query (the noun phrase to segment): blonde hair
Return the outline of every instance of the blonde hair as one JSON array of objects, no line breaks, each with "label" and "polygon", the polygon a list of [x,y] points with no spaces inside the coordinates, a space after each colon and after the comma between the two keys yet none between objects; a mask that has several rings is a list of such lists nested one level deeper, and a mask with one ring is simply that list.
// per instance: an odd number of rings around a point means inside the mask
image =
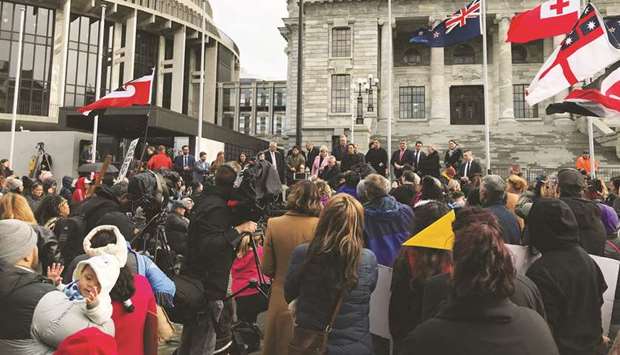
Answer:
[{"label": "blonde hair", "polygon": [[332,189],[326,181],[319,179],[318,179],[314,182],[316,185],[320,196],[324,196],[331,197],[333,193]]},{"label": "blonde hair", "polygon": [[[242,258],[249,252],[252,247],[250,242],[251,240],[251,236],[249,235],[244,235],[241,240],[238,247],[237,252],[237,258]],[[255,241],[258,248],[259,245],[258,238],[255,237]]]},{"label": "blonde hair", "polygon": [[518,193],[522,193],[526,191],[528,185],[526,180],[516,175],[512,175],[510,176],[509,176],[506,182],[512,187],[512,189]]},{"label": "blonde hair", "polygon": [[320,214],[322,207],[319,192],[317,187],[312,181],[304,180],[297,183],[290,188],[287,198],[287,209],[309,216],[317,216]]},{"label": "blonde hair", "polygon": [[0,219],[15,219],[32,224],[38,224],[31,209],[26,199],[22,196],[18,194],[14,193],[8,193],[1,198],[0,199]]}]

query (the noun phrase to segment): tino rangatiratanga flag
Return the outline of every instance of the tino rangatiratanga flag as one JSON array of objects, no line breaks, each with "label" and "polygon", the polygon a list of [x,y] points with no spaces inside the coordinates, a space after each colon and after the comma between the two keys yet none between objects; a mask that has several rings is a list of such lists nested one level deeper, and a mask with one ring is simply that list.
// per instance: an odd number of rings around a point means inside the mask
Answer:
[{"label": "tino rangatiratanga flag", "polygon": [[146,105],[150,104],[151,94],[151,86],[153,79],[153,75],[151,74],[128,82],[116,90],[111,92],[100,99],[87,105],[80,107],[77,111],[87,116],[93,111],[102,110],[113,107],[128,107],[136,105]]}]

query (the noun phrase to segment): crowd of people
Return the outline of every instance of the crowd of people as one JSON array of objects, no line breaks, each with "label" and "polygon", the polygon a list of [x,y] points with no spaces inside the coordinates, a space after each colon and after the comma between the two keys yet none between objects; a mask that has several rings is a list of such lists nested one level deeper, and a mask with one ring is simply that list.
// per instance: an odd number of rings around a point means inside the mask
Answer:
[{"label": "crowd of people", "polygon": [[[382,354],[381,339],[370,333],[370,297],[377,286],[379,265],[392,268],[388,321],[395,354],[554,354],[569,355],[616,354],[616,335],[620,329],[620,292],[616,292],[609,334],[603,333],[602,297],[608,286],[592,255],[620,260],[620,177],[604,183],[577,169],[560,169],[556,174],[527,181],[517,171],[506,177],[484,173],[473,153],[450,140],[442,161],[437,147],[417,141],[411,151],[404,139],[390,156],[374,139],[365,155],[343,135],[334,147],[308,145],[284,152],[274,143],[255,156],[242,152],[235,161],[227,161],[221,151],[211,163],[203,151],[196,158],[185,145],[174,159],[165,146],[147,148],[146,168],[168,188],[163,225],[165,244],[157,246],[174,254],[174,269],[158,265],[157,254],[141,248],[140,234],[151,222],[139,220],[142,212],[129,188],[135,182],[92,176],[64,177],[60,186],[50,171],[43,171],[36,180],[16,177],[3,161],[0,173],[0,354],[156,354],[159,345],[170,340],[176,331],[169,318],[183,324],[177,355],[243,354],[260,346],[262,354]],[[268,179],[283,187],[285,205],[280,213],[255,220],[243,214],[235,184],[247,169],[259,165],[266,168]],[[431,238],[442,243],[453,238],[450,248],[402,246],[452,211],[456,214],[450,231],[433,232]],[[517,273],[509,245],[527,246],[531,255],[541,255],[524,273]],[[248,330],[259,337],[258,344],[249,345]],[[258,331],[257,316],[265,311],[264,323]]]}]

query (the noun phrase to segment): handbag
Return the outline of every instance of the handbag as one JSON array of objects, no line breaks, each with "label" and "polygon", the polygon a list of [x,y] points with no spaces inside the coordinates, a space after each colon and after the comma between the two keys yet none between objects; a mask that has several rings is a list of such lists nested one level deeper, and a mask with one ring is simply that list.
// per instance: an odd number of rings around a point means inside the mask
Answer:
[{"label": "handbag", "polygon": [[161,306],[157,305],[157,323],[158,343],[163,344],[169,341],[175,334],[175,330],[174,326],[170,320],[167,313]]},{"label": "handbag", "polygon": [[338,294],[336,303],[331,313],[329,322],[323,330],[316,330],[304,328],[297,325],[294,326],[293,335],[288,347],[288,355],[323,355],[327,353],[327,345],[328,337],[340,309],[344,296],[342,289]]}]

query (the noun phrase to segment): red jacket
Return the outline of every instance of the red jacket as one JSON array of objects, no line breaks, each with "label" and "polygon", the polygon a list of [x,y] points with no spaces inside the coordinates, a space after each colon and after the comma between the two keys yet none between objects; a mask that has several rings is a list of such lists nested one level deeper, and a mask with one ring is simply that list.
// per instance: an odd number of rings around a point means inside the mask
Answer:
[{"label": "red jacket", "polygon": [[153,170],[168,169],[168,170],[172,169],[173,165],[171,158],[165,153],[159,153],[155,155],[148,161],[147,166],[148,169]]},{"label": "red jacket", "polygon": [[130,313],[125,310],[121,302],[115,301],[112,302],[113,310],[112,318],[115,326],[115,337],[119,354],[146,355],[157,355],[157,312],[155,298],[148,280],[144,276],[138,275],[134,275],[135,294],[131,298],[132,303],[135,307],[134,311]]}]

